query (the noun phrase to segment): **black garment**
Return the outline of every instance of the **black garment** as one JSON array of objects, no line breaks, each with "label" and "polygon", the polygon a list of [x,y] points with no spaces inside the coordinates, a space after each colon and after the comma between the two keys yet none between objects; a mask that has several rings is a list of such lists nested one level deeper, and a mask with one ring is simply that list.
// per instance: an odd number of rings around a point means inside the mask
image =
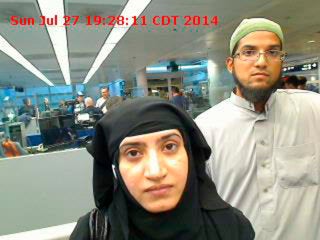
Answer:
[{"label": "black garment", "polygon": [[91,119],[92,118],[94,121],[94,122],[98,121],[103,115],[103,113],[100,108],[99,108],[92,106],[88,106],[88,107],[81,111],[80,113],[88,113]]},{"label": "black garment", "polygon": [[123,102],[123,98],[120,96],[112,96],[114,97],[109,97],[106,103],[106,108],[108,111],[117,107]]},{"label": "black garment", "polygon": [[[150,97],[136,99],[122,104],[116,109],[110,111],[96,124],[96,133],[92,145],[88,150],[94,158],[93,186],[95,202],[97,206],[107,217],[110,224],[110,234],[107,240],[167,240],[171,239],[178,240],[213,240],[217,239],[226,240],[249,240],[254,238],[254,232],[248,220],[243,216],[241,212],[231,207],[219,197],[214,184],[205,173],[205,161],[209,158],[211,151],[200,131],[188,114],[166,101]],[[146,211],[131,195],[125,185],[119,171],[118,160],[118,151],[120,143],[125,137],[138,135],[160,131],[170,129],[178,129],[183,136],[189,161],[189,169],[185,190],[176,208],[166,212],[154,214]],[[88,214],[80,219],[70,239],[75,240],[89,239],[89,219]],[[114,177],[112,167],[117,177]]]},{"label": "black garment", "polygon": [[88,107],[81,111],[81,113],[87,113],[91,116],[92,115],[101,115],[102,117],[103,113],[100,108],[99,108],[92,106],[88,106]]}]

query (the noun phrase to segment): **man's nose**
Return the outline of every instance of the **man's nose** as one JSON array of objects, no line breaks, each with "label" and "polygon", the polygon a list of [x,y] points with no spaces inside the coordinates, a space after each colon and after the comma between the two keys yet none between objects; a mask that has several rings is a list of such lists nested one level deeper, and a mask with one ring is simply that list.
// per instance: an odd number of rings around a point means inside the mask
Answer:
[{"label": "man's nose", "polygon": [[268,59],[267,58],[265,52],[259,52],[259,54],[258,58],[255,63],[256,66],[266,66],[267,64]]}]

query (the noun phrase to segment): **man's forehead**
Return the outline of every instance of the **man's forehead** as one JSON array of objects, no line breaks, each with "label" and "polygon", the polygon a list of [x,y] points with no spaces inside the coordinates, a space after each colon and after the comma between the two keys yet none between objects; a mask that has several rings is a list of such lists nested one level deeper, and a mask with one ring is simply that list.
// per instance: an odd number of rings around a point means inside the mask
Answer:
[{"label": "man's forehead", "polygon": [[277,47],[277,46],[281,47],[281,41],[278,36],[274,33],[266,31],[258,31],[250,33],[241,39],[238,44],[238,48],[241,48],[246,46],[255,47],[260,46],[264,46],[262,45],[269,47],[274,46],[272,47]]}]

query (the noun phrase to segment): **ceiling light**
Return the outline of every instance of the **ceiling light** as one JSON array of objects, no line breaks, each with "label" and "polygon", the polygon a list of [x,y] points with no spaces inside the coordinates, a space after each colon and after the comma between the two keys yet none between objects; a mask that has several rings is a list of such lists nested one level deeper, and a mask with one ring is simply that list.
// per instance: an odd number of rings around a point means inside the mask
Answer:
[{"label": "ceiling light", "polygon": [[[121,14],[119,15],[124,16],[125,19],[128,18],[128,25],[129,27],[134,23],[133,18],[136,17],[136,18],[141,14],[151,1],[152,0],[138,0],[140,1],[133,0],[129,0],[126,5]],[[117,25],[114,26],[117,27]]]},{"label": "ceiling light", "polygon": [[130,28],[133,23],[133,17],[137,17],[141,14],[151,1],[152,0],[138,0],[140,1],[133,0],[129,0],[120,15],[124,17],[124,19],[128,19],[126,27],[123,27],[116,24],[109,34],[106,40],[88,73],[83,83],[84,84],[88,83],[91,78],[111,52],[116,45],[122,38]]},{"label": "ceiling light", "polygon": [[70,75],[70,70],[68,54],[66,27],[63,24],[65,14],[64,9],[64,0],[56,0],[52,1],[44,0],[38,0],[38,2],[42,16],[44,16],[48,19],[53,18],[57,15],[58,22],[57,24],[49,25],[45,24],[50,37],[60,68],[66,84],[69,85],[71,84]]},{"label": "ceiling light", "polygon": [[168,70],[166,66],[162,66],[158,67],[148,67],[146,68],[146,72],[150,72],[148,73],[155,72],[168,72]]},{"label": "ceiling light", "polygon": [[101,50],[95,60],[84,81],[83,84],[84,84],[88,83],[91,78],[101,65],[105,59],[106,59],[111,52],[115,46],[117,44],[104,44]]},{"label": "ceiling light", "polygon": [[26,59],[11,45],[0,35],[0,50],[2,51],[14,60],[20,64],[43,81],[50,86],[54,86],[54,84],[49,80],[36,68]]},{"label": "ceiling light", "polygon": [[117,44],[120,40],[126,33],[129,29],[130,28],[124,27],[126,28],[121,27],[115,28],[117,27],[113,28],[108,37],[106,41],[107,44],[113,43],[111,44]]},{"label": "ceiling light", "polygon": [[186,70],[192,70],[204,68],[208,68],[207,67],[206,65],[188,65],[186,66],[180,66],[180,70],[183,70],[181,71]]}]

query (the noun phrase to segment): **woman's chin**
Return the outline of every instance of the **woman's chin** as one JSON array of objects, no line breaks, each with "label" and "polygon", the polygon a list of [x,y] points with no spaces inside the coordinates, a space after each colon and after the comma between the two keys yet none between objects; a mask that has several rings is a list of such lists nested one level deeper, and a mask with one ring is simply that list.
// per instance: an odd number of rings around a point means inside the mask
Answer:
[{"label": "woman's chin", "polygon": [[175,208],[177,204],[178,203],[172,203],[169,201],[159,201],[161,202],[149,203],[145,206],[143,206],[146,211],[153,213],[159,213],[169,211]]}]

